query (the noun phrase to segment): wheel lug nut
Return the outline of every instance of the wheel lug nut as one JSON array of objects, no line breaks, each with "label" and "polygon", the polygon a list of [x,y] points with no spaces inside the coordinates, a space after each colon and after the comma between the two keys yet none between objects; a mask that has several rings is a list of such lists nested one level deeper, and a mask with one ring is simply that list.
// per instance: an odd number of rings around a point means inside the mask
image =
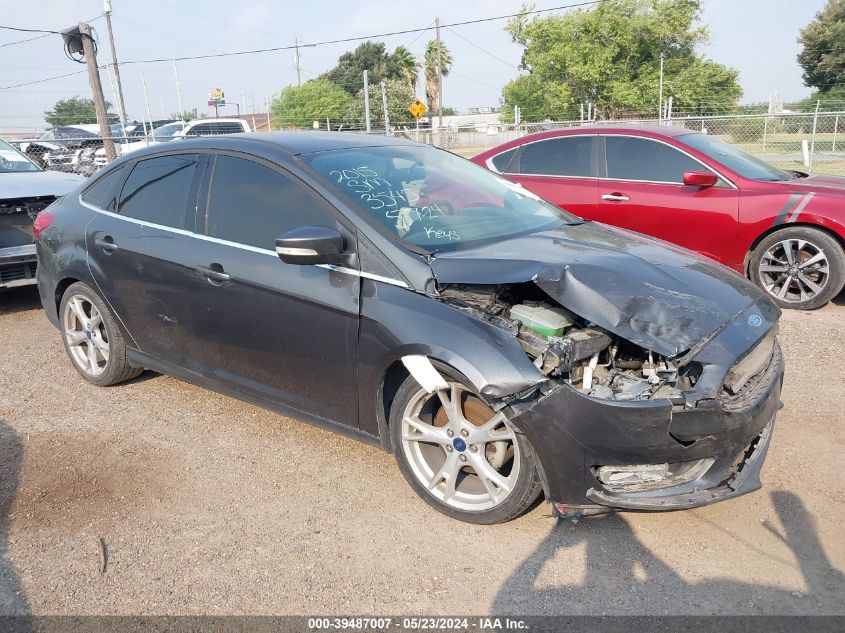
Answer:
[{"label": "wheel lug nut", "polygon": [[477,451],[477,446],[475,445],[471,445],[469,448],[470,451],[473,452],[473,453]]},{"label": "wheel lug nut", "polygon": [[451,445],[447,445],[446,448],[447,452],[451,452],[453,451],[453,447]]},{"label": "wheel lug nut", "polygon": [[467,461],[467,459],[466,455],[461,454],[459,457],[460,461],[465,462]]},{"label": "wheel lug nut", "polygon": [[462,429],[461,432],[460,432],[463,437],[467,437],[469,434],[469,433],[467,429]]},{"label": "wheel lug nut", "polygon": [[450,437],[450,438],[454,436],[454,432],[450,429],[448,430],[447,431],[447,436]]}]

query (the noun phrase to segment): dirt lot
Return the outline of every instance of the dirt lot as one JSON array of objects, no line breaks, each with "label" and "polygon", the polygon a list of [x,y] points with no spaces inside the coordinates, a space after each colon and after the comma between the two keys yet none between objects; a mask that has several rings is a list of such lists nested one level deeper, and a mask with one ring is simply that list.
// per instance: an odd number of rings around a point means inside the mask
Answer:
[{"label": "dirt lot", "polygon": [[780,328],[788,365],[782,410],[765,470],[763,491],[708,508],[668,514],[625,514],[571,523],[550,519],[545,504],[510,524],[493,527],[467,526],[435,513],[413,495],[387,453],[161,375],[148,373],[129,384],[104,390],[86,385],[71,367],[56,332],[41,313],[34,288],[0,294],[0,613],[69,614],[312,614],[316,613],[725,614],[845,614],[845,472],[843,468],[845,408],[845,299],[813,313],[787,312]]}]

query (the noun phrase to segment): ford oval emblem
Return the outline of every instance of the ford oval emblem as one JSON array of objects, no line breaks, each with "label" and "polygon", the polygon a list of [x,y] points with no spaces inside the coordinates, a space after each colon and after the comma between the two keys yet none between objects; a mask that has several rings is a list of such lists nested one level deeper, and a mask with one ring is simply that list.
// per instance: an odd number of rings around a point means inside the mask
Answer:
[{"label": "ford oval emblem", "polygon": [[747,321],[748,325],[755,328],[761,326],[763,321],[761,316],[757,314],[752,314],[748,316]]}]

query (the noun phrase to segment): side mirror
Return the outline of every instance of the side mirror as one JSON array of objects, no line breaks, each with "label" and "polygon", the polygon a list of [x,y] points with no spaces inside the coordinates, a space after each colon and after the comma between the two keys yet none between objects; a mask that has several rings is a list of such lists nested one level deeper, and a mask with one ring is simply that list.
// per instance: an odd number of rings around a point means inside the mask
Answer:
[{"label": "side mirror", "polygon": [[343,251],[343,238],[340,232],[333,228],[318,226],[303,226],[289,231],[276,239],[276,251],[281,260],[290,264],[325,264],[337,262]]},{"label": "side mirror", "polygon": [[718,176],[712,172],[702,171],[688,171],[683,173],[683,184],[689,186],[696,186],[705,188],[715,186],[718,181]]}]

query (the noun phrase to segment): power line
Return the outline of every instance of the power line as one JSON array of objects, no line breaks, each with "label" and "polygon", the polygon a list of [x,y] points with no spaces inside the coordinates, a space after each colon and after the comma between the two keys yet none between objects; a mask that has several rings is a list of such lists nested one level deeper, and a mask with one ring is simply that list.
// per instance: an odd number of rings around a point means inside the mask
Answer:
[{"label": "power line", "polygon": [[516,66],[476,44],[453,29],[452,29],[447,26],[445,28],[455,35],[482,52],[508,66],[514,69],[521,70]]},{"label": "power line", "polygon": [[[60,75],[23,83],[0,87],[0,90],[3,90],[31,85],[71,76],[80,74],[87,73],[87,70],[83,70],[77,71]],[[100,69],[106,68],[105,66],[101,66]]]},{"label": "power line", "polygon": [[[599,0],[588,1],[542,9],[538,9],[512,14],[469,20],[440,25],[444,27],[454,27],[506,19],[520,16],[581,7],[598,4]],[[309,43],[300,43],[299,46],[308,48],[320,46],[383,38],[414,33],[431,30],[430,26],[421,28],[407,29],[398,31]],[[175,61],[228,57],[296,49],[296,45],[283,46],[194,56],[175,57]],[[120,65],[149,63],[172,62],[173,57],[123,61]]]}]

